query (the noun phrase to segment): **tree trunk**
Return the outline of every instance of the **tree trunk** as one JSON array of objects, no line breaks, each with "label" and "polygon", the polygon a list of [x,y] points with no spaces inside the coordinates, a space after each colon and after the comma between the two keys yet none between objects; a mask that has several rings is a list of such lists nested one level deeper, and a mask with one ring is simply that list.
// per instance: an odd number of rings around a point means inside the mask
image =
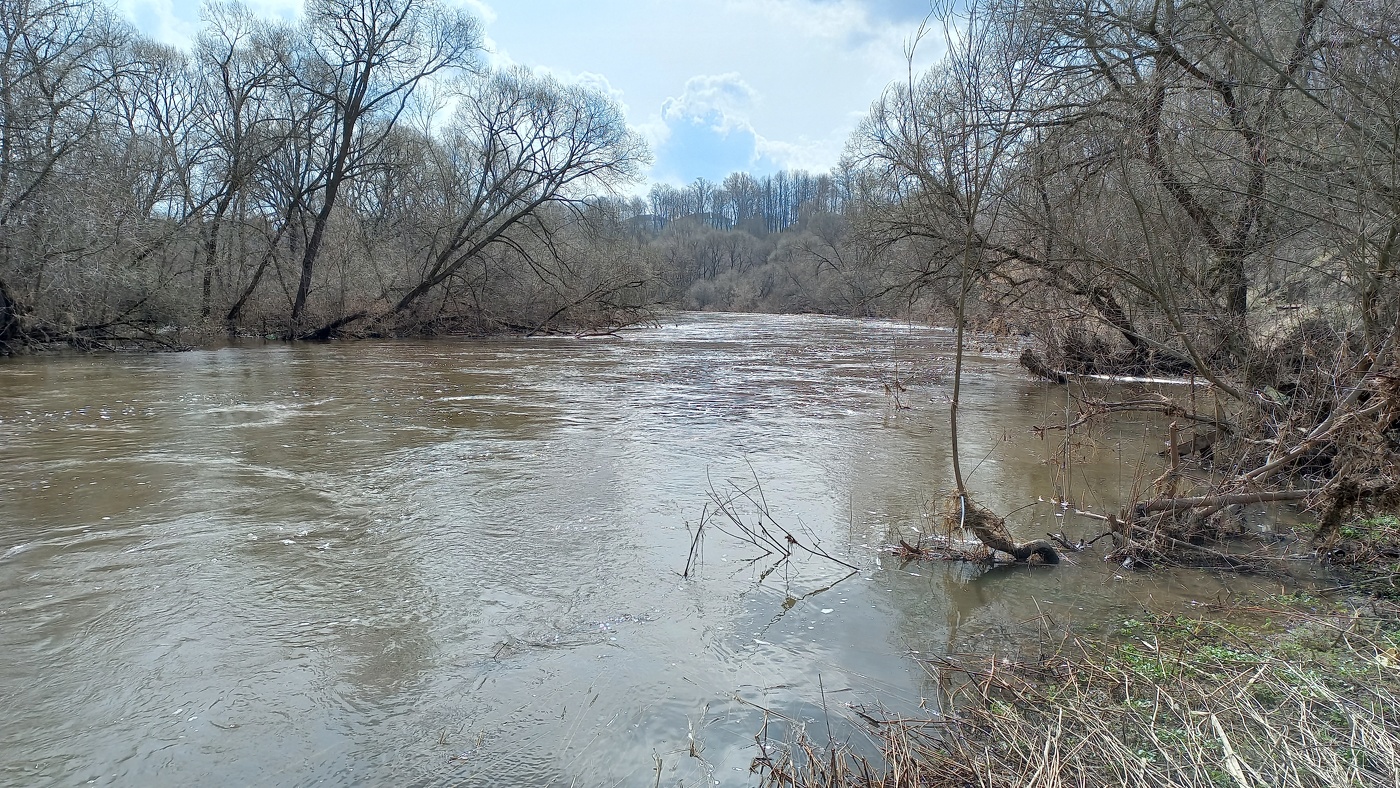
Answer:
[{"label": "tree trunk", "polygon": [[224,216],[235,193],[230,188],[218,201],[211,219],[204,229],[204,261],[201,285],[201,307],[200,314],[201,320],[208,320],[212,311],[212,282],[218,252],[219,234]]},{"label": "tree trunk", "polygon": [[0,280],[0,356],[17,354],[22,350],[25,343],[24,332],[22,326],[22,315],[26,310],[14,298],[3,280]]},{"label": "tree trunk", "polygon": [[276,255],[276,250],[282,239],[292,225],[294,209],[289,208],[284,215],[282,223],[268,242],[268,247],[252,277],[250,282],[226,314],[225,321],[230,332],[235,330],[241,317],[241,312],[258,287],[269,265]]},{"label": "tree trunk", "polygon": [[302,314],[309,296],[314,266],[320,250],[334,197],[328,193],[327,204],[317,216],[303,254],[299,282],[290,319],[289,338],[295,338]]},{"label": "tree trunk", "polygon": [[1381,284],[1395,278],[1394,255],[1397,249],[1397,240],[1400,240],[1400,222],[1393,221],[1385,242],[1379,250],[1375,274],[1367,278],[1362,300],[1363,310],[1362,314],[1368,346],[1373,346],[1378,343],[1385,328],[1385,316],[1388,312],[1387,307],[1393,308],[1394,303],[1387,304],[1382,292],[1394,293],[1394,284]]},{"label": "tree trunk", "polygon": [[1303,500],[1322,491],[1319,489],[1304,489],[1254,493],[1229,494],[1165,499],[1138,503],[1135,508],[1140,514],[1205,507],[1215,507],[1261,503]]}]

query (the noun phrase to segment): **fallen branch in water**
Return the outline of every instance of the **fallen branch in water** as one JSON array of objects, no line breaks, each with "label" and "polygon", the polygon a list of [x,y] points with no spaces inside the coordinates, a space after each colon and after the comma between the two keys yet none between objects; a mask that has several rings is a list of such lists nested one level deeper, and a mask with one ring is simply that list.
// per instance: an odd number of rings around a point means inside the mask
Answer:
[{"label": "fallen branch in water", "polygon": [[[1238,571],[1258,571],[1261,566],[1257,558],[1232,555],[1215,550],[1166,534],[1160,529],[1149,528],[1135,523],[1124,523],[1111,514],[1109,520],[1111,527],[1126,538],[1129,534],[1147,539],[1147,549],[1156,554],[1160,555],[1166,552],[1162,547],[1167,547],[1208,557],[1219,564]],[[1115,560],[1114,556],[1121,552],[1126,556],[1132,555],[1133,551],[1125,551],[1120,548],[1109,556],[1110,560]],[[1140,541],[1136,546],[1143,547]]]},{"label": "fallen branch in water", "polygon": [[971,531],[981,543],[991,549],[1011,555],[1017,562],[1028,562],[1031,557],[1038,557],[1044,564],[1058,564],[1061,559],[1055,547],[1047,540],[1034,540],[1027,542],[1017,542],[1011,534],[1003,519],[968,499],[966,495],[960,494],[948,499],[945,521],[950,533],[956,528],[964,528]]},{"label": "fallen branch in water", "polygon": [[[795,550],[832,562],[855,572],[860,568],[826,552],[813,536],[810,544],[805,544],[773,517],[756,472],[750,464],[753,485],[744,488],[729,480],[727,490],[721,491],[711,479],[708,494],[711,502],[706,505],[692,542],[683,577],[689,577],[690,572],[699,555],[698,549],[704,529],[709,525],[734,539],[751,545],[761,551],[755,561],[774,555],[778,556],[778,562],[763,573],[764,578],[775,568],[791,558]],[[746,522],[746,514],[740,510],[740,506],[753,509],[748,515],[752,521]],[[717,518],[728,524],[727,528],[720,525]]]},{"label": "fallen branch in water", "polygon": [[1059,385],[1068,385],[1069,377],[1064,373],[1050,368],[1031,348],[1026,348],[1019,358],[1020,365],[1036,376]]},{"label": "fallen branch in water", "polygon": [[1321,492],[1322,488],[1252,493],[1229,494],[1163,499],[1138,503],[1134,509],[1140,514],[1198,508],[1218,508],[1226,506],[1273,502],[1304,500]]},{"label": "fallen branch in water", "polygon": [[928,538],[929,544],[925,544],[925,539],[921,538],[917,545],[912,545],[902,538],[891,550],[895,556],[905,561],[917,560],[980,563],[991,561],[994,552],[982,544],[973,542],[957,543],[948,537],[936,536]]},{"label": "fallen branch in water", "polygon": [[702,510],[702,514],[691,543],[685,567],[682,573],[682,577],[688,579],[692,568],[699,557],[701,542],[704,532],[706,522],[708,519],[708,504]]},{"label": "fallen branch in water", "polygon": [[1212,417],[1195,413],[1164,396],[1159,395],[1140,399],[1113,402],[1094,399],[1086,399],[1075,420],[1065,424],[1038,425],[1032,428],[1039,435],[1051,431],[1071,431],[1095,419],[1111,414],[1137,412],[1158,413],[1168,417],[1185,419],[1202,424],[1212,425],[1218,429],[1228,431],[1229,427]]},{"label": "fallen branch in water", "polygon": [[1067,551],[1077,553],[1082,552],[1088,545],[1082,538],[1077,544],[1070,542],[1064,534],[1047,533],[1048,538],[1058,544],[1062,548]]}]

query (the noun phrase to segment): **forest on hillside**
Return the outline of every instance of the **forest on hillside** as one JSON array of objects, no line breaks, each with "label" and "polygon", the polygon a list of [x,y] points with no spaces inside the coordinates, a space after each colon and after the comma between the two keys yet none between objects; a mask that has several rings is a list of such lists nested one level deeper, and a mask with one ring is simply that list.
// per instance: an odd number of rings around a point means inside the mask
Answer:
[{"label": "forest on hillside", "polygon": [[60,343],[89,348],[180,344],[179,339],[227,332],[293,338],[606,328],[635,321],[656,305],[861,313],[879,308],[860,268],[836,262],[836,276],[817,276],[834,243],[845,237],[850,179],[797,172],[653,189],[647,200],[622,196],[637,186],[650,155],[611,98],[522,68],[502,70],[484,66],[478,20],[437,0],[309,0],[299,24],[263,19],[236,1],[205,4],[202,30],[189,52],[144,38],[100,0],[21,0],[0,10],[0,354]]},{"label": "forest on hillside", "polygon": [[946,48],[939,65],[888,87],[850,140],[843,162],[830,173],[735,174],[631,197],[650,154],[608,97],[522,69],[493,70],[483,65],[479,22],[437,0],[308,0],[301,23],[264,20],[234,1],[205,5],[203,30],[189,52],[150,42],[99,0],[21,0],[0,10],[0,352],[59,343],[95,348],[225,332],[306,338],[500,331],[599,330],[639,320],[653,307],[947,316],[964,287],[983,328],[1036,333],[1053,360],[1070,369],[1242,367],[1256,347],[1291,341],[1303,353],[1380,346],[1396,321],[1400,200],[1397,196],[1397,12],[1380,0],[1304,2],[986,0],[929,20],[909,45]]}]

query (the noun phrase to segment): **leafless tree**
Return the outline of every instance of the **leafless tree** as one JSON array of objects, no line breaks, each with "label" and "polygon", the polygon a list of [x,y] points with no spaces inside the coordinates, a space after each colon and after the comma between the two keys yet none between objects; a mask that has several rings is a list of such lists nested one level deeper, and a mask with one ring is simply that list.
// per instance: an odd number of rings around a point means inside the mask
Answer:
[{"label": "leafless tree", "polygon": [[98,129],[115,84],[131,65],[124,46],[132,36],[102,5],[86,0],[18,0],[0,4],[0,354],[17,349],[30,329],[48,330],[42,315],[37,326],[29,326],[27,315],[41,298],[45,259],[56,252],[47,245],[38,224],[43,223],[42,196],[66,161],[75,156]]},{"label": "leafless tree", "polygon": [[648,157],[645,146],[625,125],[619,110],[607,97],[581,87],[565,85],[518,68],[462,83],[459,109],[426,159],[432,190],[433,210],[419,213],[424,244],[418,253],[420,264],[378,297],[375,304],[330,321],[313,333],[327,337],[361,323],[382,324],[404,315],[417,302],[473,264],[480,264],[486,251],[494,247],[510,248],[541,277],[551,277],[550,268],[539,263],[535,248],[550,249],[552,228],[546,205],[578,205],[593,191],[636,176]]},{"label": "leafless tree", "polygon": [[299,278],[290,315],[291,332],[295,335],[311,292],[314,270],[341,187],[377,164],[376,154],[396,125],[421,83],[439,73],[471,67],[481,37],[476,21],[463,12],[426,0],[307,0],[307,39],[294,53],[296,60],[288,65],[297,87],[324,102],[327,109],[314,130],[317,160],[307,197],[315,201],[314,214],[301,258]]}]

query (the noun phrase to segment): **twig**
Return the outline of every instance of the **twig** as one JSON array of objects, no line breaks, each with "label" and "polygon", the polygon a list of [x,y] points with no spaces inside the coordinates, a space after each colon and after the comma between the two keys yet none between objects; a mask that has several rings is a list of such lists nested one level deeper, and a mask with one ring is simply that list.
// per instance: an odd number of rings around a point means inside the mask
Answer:
[{"label": "twig", "polygon": [[702,514],[696,529],[690,548],[686,564],[681,577],[688,579],[692,565],[698,553],[699,544],[703,534],[704,528],[707,519],[708,503],[702,510]]}]

